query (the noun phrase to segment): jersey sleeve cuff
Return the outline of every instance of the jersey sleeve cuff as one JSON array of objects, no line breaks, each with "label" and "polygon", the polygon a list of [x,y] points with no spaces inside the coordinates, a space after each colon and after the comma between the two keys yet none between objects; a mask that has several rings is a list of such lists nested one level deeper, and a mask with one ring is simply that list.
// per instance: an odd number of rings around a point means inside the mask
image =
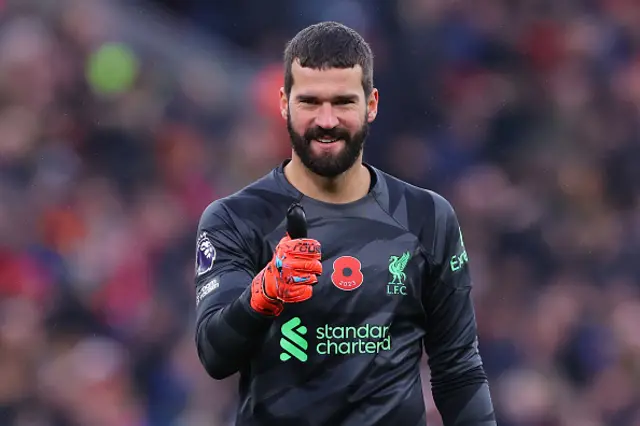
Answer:
[{"label": "jersey sleeve cuff", "polygon": [[246,336],[253,336],[263,334],[271,325],[276,317],[264,315],[255,311],[250,305],[251,289],[249,286],[241,295],[236,302],[230,305],[225,316],[228,324],[232,327]]}]

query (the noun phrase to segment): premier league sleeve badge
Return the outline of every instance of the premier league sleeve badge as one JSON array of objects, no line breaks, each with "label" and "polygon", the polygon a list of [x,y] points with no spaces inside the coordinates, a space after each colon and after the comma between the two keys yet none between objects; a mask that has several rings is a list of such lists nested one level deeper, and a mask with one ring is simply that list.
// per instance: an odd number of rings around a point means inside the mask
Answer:
[{"label": "premier league sleeve badge", "polygon": [[216,251],[213,245],[205,232],[202,232],[198,238],[197,242],[196,259],[196,276],[200,276],[210,271],[214,263],[216,256]]}]

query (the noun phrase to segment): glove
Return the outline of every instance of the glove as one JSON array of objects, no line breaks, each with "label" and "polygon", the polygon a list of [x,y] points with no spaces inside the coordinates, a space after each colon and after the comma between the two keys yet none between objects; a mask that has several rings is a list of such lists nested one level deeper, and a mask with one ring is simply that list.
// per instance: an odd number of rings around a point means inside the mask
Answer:
[{"label": "glove", "polygon": [[295,303],[307,300],[312,297],[312,286],[318,282],[318,276],[322,274],[321,253],[321,245],[317,240],[305,238],[292,240],[287,234],[276,247],[273,258],[259,274],[252,281],[251,298],[250,305],[256,312],[266,315],[277,316],[283,311],[285,303]]}]

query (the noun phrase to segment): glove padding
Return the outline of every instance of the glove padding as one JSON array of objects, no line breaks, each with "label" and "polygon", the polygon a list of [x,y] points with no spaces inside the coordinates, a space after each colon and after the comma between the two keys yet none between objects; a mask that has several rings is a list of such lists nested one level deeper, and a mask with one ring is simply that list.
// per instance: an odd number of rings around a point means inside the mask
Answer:
[{"label": "glove padding", "polygon": [[257,312],[267,315],[277,316],[282,312],[285,303],[297,303],[307,300],[312,297],[313,287],[318,281],[318,276],[322,274],[321,253],[321,245],[317,240],[305,238],[292,240],[287,234],[277,245],[272,259],[267,265],[252,281],[251,307]]}]

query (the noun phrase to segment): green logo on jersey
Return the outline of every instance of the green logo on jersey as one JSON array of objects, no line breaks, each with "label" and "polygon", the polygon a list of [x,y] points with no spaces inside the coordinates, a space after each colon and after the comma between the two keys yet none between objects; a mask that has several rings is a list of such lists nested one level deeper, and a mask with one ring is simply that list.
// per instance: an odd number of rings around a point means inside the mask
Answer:
[{"label": "green logo on jersey", "polygon": [[389,330],[390,326],[382,325],[363,324],[359,326],[337,326],[325,325],[316,329],[316,337],[317,339],[316,352],[321,355],[339,355],[372,354],[387,351],[391,349],[391,338]]},{"label": "green logo on jersey", "polygon": [[[318,355],[330,356],[366,354],[374,354],[391,349],[390,326],[384,325],[362,324],[358,326],[337,326],[326,324],[316,327],[315,332],[315,339],[314,343],[315,351]],[[294,317],[281,325],[281,332],[283,336],[280,340],[280,346],[283,350],[279,358],[284,362],[294,358],[305,363],[308,359],[307,350],[310,344],[302,335],[307,335],[307,328],[303,325],[299,317]]]},{"label": "green logo on jersey", "polygon": [[280,346],[285,351],[280,354],[281,361],[286,361],[294,357],[302,362],[306,362],[308,358],[306,351],[308,347],[308,342],[301,336],[306,334],[307,330],[305,326],[301,324],[301,319],[298,317],[294,317],[282,325],[281,330],[283,336],[280,340]]},{"label": "green logo on jersey", "polygon": [[453,255],[450,260],[450,267],[452,272],[455,272],[461,269],[468,261],[468,257],[466,249],[464,243],[462,233],[459,227],[459,237],[462,250],[461,254],[457,255]]},{"label": "green logo on jersey", "polygon": [[400,256],[396,256],[394,255],[390,256],[388,269],[393,279],[387,284],[387,294],[394,295],[399,294],[406,295],[406,284],[405,286],[406,275],[404,271],[411,257],[411,253],[407,251]]}]

